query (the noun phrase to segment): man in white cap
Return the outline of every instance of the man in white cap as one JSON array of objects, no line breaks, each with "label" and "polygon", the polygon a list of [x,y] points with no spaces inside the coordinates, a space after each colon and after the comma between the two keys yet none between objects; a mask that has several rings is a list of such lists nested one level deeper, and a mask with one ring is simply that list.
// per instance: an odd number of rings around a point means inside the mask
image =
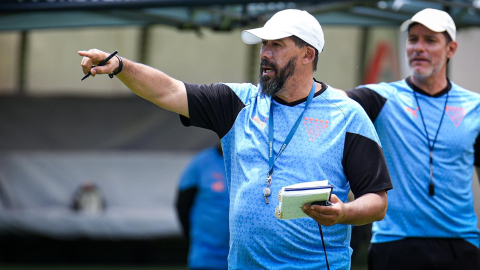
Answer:
[{"label": "man in white cap", "polygon": [[[125,59],[121,68],[119,57],[115,57],[104,66],[91,67],[107,57],[107,53],[95,49],[78,52],[83,57],[82,64],[84,73],[90,71],[93,75],[113,73],[135,93],[164,108],[180,114],[182,123],[187,126],[196,126],[210,129],[217,133],[222,142],[230,200],[229,216],[230,236],[229,269],[326,269],[331,265],[333,269],[350,269],[350,224],[359,225],[382,219],[387,209],[386,191],[392,187],[381,147],[373,126],[366,114],[357,103],[333,90],[325,84],[314,80],[313,75],[318,57],[324,46],[324,36],[320,25],[316,19],[305,11],[295,10],[285,10],[277,13],[261,28],[244,31],[241,39],[248,44],[262,43],[259,85],[227,83],[201,85],[180,82],[152,68]],[[274,213],[279,203],[277,195],[283,186],[326,179],[333,187],[332,206],[305,205],[302,209],[310,217],[288,220],[276,220]],[[355,193],[357,200],[345,204],[350,188]],[[325,225],[322,238],[319,231],[320,225]],[[323,237],[326,251],[322,246]]]},{"label": "man in white cap", "polygon": [[389,207],[385,218],[381,221],[373,223],[373,235],[369,252],[368,262],[370,270],[385,269],[391,270],[402,269],[417,270],[432,269],[480,269],[479,232],[473,205],[472,182],[473,165],[480,166],[480,95],[462,88],[449,80],[446,71],[448,61],[455,53],[458,45],[456,41],[456,27],[451,17],[446,12],[433,9],[424,9],[402,24],[400,30],[409,32],[406,44],[406,55],[412,74],[407,78],[398,82],[363,85],[345,93],[362,105],[375,125],[382,143],[388,167],[395,189],[389,192]]}]

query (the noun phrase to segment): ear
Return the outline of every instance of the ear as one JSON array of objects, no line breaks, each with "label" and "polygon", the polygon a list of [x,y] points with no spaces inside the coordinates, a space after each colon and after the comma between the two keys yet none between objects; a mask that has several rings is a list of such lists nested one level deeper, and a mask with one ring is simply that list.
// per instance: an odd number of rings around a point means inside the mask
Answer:
[{"label": "ear", "polygon": [[312,47],[308,46],[303,47],[306,49],[305,53],[302,60],[303,64],[308,64],[313,62],[315,58],[315,51]]},{"label": "ear", "polygon": [[459,44],[455,41],[451,41],[448,45],[447,43],[447,50],[446,55],[449,60],[455,53],[457,49],[458,45]]}]

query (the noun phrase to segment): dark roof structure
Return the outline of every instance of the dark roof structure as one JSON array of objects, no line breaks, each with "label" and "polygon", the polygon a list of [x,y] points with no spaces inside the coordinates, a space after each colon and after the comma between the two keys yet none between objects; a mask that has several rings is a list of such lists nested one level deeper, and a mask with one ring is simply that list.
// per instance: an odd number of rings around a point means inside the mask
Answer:
[{"label": "dark roof structure", "polygon": [[458,28],[473,26],[480,26],[480,0],[444,0],[416,1],[410,0],[376,1],[366,0],[362,1],[342,0],[292,1],[215,0],[2,0],[0,4],[0,31],[60,28],[107,26],[132,26],[167,25],[181,29],[192,30],[203,28],[208,28],[220,31],[228,31],[232,29],[261,25],[277,11],[288,8],[307,10],[317,18],[322,25],[392,26],[397,26],[417,12],[426,7],[436,8],[447,11],[454,19]]}]

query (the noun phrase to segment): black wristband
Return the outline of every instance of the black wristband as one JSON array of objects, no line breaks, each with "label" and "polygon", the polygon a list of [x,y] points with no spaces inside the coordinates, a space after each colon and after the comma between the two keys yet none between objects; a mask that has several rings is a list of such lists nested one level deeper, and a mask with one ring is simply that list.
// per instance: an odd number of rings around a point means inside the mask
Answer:
[{"label": "black wristband", "polygon": [[123,63],[122,58],[117,55],[114,55],[118,58],[119,62],[119,66],[117,71],[112,73],[113,74],[108,74],[109,77],[113,79],[113,75],[114,76],[118,74],[122,71],[123,67]]}]

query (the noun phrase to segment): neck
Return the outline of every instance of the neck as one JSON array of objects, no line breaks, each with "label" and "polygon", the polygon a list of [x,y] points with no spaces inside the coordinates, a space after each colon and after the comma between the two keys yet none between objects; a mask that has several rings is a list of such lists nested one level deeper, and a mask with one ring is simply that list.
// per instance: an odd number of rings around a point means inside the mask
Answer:
[{"label": "neck", "polygon": [[427,93],[433,96],[434,95],[440,92],[447,87],[448,82],[447,79],[445,71],[440,73],[436,74],[435,76],[431,76],[424,78],[413,75],[411,75],[411,79],[412,83],[423,90]]},{"label": "neck", "polygon": [[292,78],[286,82],[282,90],[281,90],[275,95],[280,98],[286,102],[289,103],[299,100],[308,96],[312,87],[313,76],[310,78],[296,79]]}]

